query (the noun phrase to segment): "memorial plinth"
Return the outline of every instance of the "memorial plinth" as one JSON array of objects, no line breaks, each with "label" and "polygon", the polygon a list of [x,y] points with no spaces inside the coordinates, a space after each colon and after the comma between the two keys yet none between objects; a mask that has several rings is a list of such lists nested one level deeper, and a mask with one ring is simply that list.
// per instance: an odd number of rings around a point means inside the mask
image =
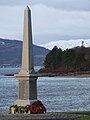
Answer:
[{"label": "memorial plinth", "polygon": [[31,11],[29,7],[27,6],[24,12],[24,24],[23,39],[22,57],[22,65],[21,70],[18,75],[15,76],[17,77],[19,82],[18,89],[18,101],[17,99],[14,103],[14,105],[22,106],[29,105],[36,101],[37,101],[37,78],[36,74],[34,77],[35,72],[34,70],[33,55],[33,50],[32,37],[32,33],[31,18]]}]

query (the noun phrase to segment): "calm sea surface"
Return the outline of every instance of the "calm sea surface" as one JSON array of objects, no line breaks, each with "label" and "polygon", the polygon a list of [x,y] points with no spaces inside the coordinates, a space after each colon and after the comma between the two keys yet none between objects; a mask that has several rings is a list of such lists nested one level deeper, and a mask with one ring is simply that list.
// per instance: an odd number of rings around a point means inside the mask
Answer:
[{"label": "calm sea surface", "polygon": [[[70,78],[48,77],[40,77],[39,79],[38,77],[37,83],[38,95],[38,99],[42,101],[45,105],[47,109],[47,111],[51,112],[52,111],[56,112],[61,111],[90,111],[90,78]],[[17,98],[18,94],[18,82],[17,78],[13,77],[4,77],[0,76],[0,113],[7,114],[9,108]],[[10,68],[6,69],[2,68],[1,70],[0,68],[0,73],[16,73],[21,69],[14,69]]]}]

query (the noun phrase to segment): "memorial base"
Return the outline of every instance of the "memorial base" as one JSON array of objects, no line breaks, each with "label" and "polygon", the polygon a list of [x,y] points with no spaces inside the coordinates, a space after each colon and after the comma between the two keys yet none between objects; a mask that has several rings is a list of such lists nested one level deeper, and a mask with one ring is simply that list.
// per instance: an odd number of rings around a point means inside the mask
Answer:
[{"label": "memorial base", "polygon": [[35,100],[19,100],[21,99],[17,100],[13,103],[15,104],[13,105],[22,106],[30,105],[37,101],[37,99]]},{"label": "memorial base", "polygon": [[41,114],[46,112],[46,108],[45,107],[42,103],[41,101],[37,100],[16,100],[14,103],[14,105],[10,107],[9,112],[11,114]]}]

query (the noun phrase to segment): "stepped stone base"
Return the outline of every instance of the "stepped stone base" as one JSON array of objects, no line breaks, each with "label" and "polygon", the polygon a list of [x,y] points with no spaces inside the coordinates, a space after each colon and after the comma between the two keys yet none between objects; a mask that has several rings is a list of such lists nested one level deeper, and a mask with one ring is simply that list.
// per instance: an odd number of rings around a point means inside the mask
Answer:
[{"label": "stepped stone base", "polygon": [[17,100],[13,103],[15,104],[13,105],[22,106],[30,105],[37,101],[37,99],[35,100],[19,100],[21,99]]}]

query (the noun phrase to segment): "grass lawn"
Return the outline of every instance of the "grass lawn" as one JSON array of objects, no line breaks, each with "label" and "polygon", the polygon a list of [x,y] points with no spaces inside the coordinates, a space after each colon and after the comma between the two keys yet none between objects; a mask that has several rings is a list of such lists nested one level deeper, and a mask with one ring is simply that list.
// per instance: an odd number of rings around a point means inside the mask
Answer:
[{"label": "grass lawn", "polygon": [[76,114],[79,115],[77,114],[82,115],[89,115],[89,116],[86,116],[75,119],[76,120],[90,120],[90,116],[90,111],[80,111],[76,112],[56,112],[53,114],[57,113],[58,114],[62,114],[60,115],[65,114]]},{"label": "grass lawn", "polygon": [[90,115],[90,111],[77,111],[79,112],[76,111],[74,112],[54,112],[52,113],[63,114],[73,114],[86,115]]},{"label": "grass lawn", "polygon": [[90,116],[84,116],[86,117],[82,117],[74,120],[90,120]]}]

